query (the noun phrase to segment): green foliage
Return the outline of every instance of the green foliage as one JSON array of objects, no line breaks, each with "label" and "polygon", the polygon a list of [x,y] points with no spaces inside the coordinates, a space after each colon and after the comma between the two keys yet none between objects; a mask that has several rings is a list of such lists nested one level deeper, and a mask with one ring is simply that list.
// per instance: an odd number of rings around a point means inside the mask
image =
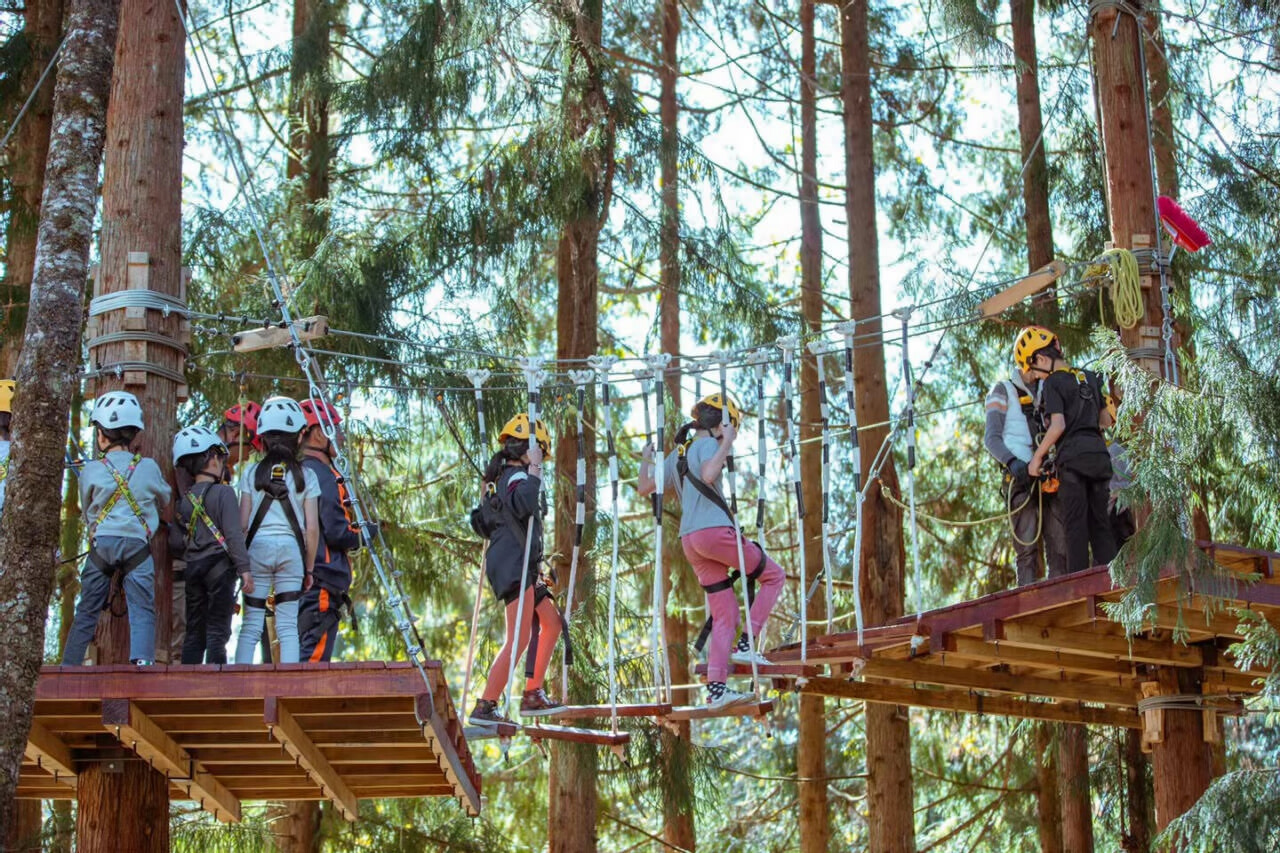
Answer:
[{"label": "green foliage", "polygon": [[1194,808],[1171,823],[1155,842],[1155,849],[1186,851],[1190,853],[1262,853],[1276,849],[1280,842],[1280,770],[1273,768],[1262,770],[1243,770],[1230,773],[1216,780]]}]

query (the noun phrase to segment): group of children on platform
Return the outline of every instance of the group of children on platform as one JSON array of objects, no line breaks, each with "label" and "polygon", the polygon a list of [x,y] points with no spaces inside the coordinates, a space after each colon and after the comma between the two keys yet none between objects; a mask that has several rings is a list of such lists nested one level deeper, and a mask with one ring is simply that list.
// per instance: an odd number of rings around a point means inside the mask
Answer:
[{"label": "group of children on platform", "polygon": [[1118,491],[1128,484],[1122,446],[1107,439],[1105,432],[1115,422],[1116,404],[1097,373],[1069,366],[1057,335],[1042,326],[1029,326],[1021,330],[1014,342],[1015,369],[1008,380],[998,381],[987,395],[984,445],[1005,470],[1004,495],[1011,517],[1018,585],[1031,584],[1044,575],[1056,577],[1109,563],[1134,530],[1132,512],[1117,505]]},{"label": "group of children on platform", "polygon": [[[274,607],[280,662],[328,661],[332,654],[343,607],[350,613],[351,553],[362,542],[342,477],[333,464],[336,452],[330,437],[340,429],[340,414],[327,403],[279,397],[229,408],[218,431],[196,424],[177,431],[172,450],[176,493],[156,462],[132,449],[145,424],[143,412],[135,395],[113,390],[96,398],[91,415],[97,457],[78,466],[79,494],[90,547],[81,575],[81,588],[61,664],[82,665],[102,614],[118,588],[125,597],[130,626],[129,657],[134,664],[149,665],[156,659],[153,541],[162,532],[174,565],[174,652],[183,664],[226,663],[238,582],[244,607],[234,663],[253,663],[269,607]],[[14,385],[7,381],[0,383],[0,469],[7,472],[8,428]]]}]

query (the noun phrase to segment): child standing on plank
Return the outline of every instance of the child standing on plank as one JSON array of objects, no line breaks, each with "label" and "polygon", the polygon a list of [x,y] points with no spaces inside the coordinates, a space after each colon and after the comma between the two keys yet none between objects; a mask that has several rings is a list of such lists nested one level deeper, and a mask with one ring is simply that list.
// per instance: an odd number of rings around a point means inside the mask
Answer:
[{"label": "child standing on plank", "polygon": [[[511,666],[521,657],[530,637],[535,611],[541,627],[532,678],[527,679],[520,707],[521,717],[552,714],[564,705],[548,698],[543,688],[547,669],[561,630],[561,617],[549,590],[538,582],[538,567],[543,557],[543,515],[546,509],[541,499],[542,460],[550,448],[549,434],[543,422],[537,420],[532,441],[528,414],[517,415],[505,425],[498,439],[503,448],[492,457],[483,475],[484,496],[472,526],[489,539],[484,569],[494,595],[505,603],[505,642],[490,668],[485,687],[468,719],[472,724],[483,726],[512,722],[498,711],[498,702],[508,681]],[[526,591],[518,643],[515,635],[521,587]],[[532,535],[528,549],[529,561],[522,566],[526,553],[526,535]]]},{"label": "child standing on plank", "polygon": [[10,448],[10,428],[12,408],[12,400],[16,386],[13,380],[0,380],[0,515],[3,511],[5,492],[5,483],[8,471]]},{"label": "child standing on plank", "polygon": [[181,470],[192,485],[180,494],[169,536],[171,552],[181,552],[185,563],[185,637],[180,659],[183,664],[226,663],[233,611],[236,575],[242,579],[246,595],[254,591],[238,504],[234,490],[224,482],[229,450],[216,433],[204,427],[194,426],[181,430],[174,438],[173,457],[175,470]]},{"label": "child standing on plank", "polygon": [[[741,421],[741,413],[732,400],[728,401],[728,424],[724,423],[725,403],[717,393],[699,400],[691,412],[694,420],[680,427],[674,439],[675,448],[665,459],[665,483],[675,485],[682,507],[680,532],[683,551],[705,591],[712,627],[707,662],[707,706],[717,708],[754,701],[754,695],[727,688],[728,662],[766,665],[770,662],[758,652],[753,652],[745,631],[734,642],[741,616],[733,586],[739,572],[738,543],[739,538],[749,582],[757,582],[760,587],[750,607],[750,625],[753,636],[759,637],[783,587],[786,573],[754,542],[744,539],[736,528],[722,490],[721,477]],[[637,486],[642,497],[655,492],[652,446],[645,447]]]},{"label": "child standing on plank", "polygon": [[318,512],[320,543],[314,567],[314,585],[303,594],[299,608],[300,654],[302,661],[327,662],[332,658],[343,608],[355,622],[349,591],[354,578],[348,553],[360,547],[361,537],[352,512],[344,479],[332,463],[337,451],[323,428],[329,426],[336,436],[341,419],[336,409],[326,402],[307,399],[300,402],[308,423],[301,436],[304,469],[315,476],[319,484]]},{"label": "child standing on plank", "polygon": [[149,666],[155,659],[154,565],[149,543],[159,524],[159,507],[168,503],[173,493],[155,461],[131,452],[131,447],[144,424],[142,411],[134,394],[116,391],[103,394],[95,402],[91,417],[100,458],[83,466],[80,476],[80,498],[91,544],[81,577],[81,588],[74,619],[64,649],[62,665],[80,665],[95,634],[100,612],[109,606],[112,583],[118,577],[126,598],[130,630],[130,662]]},{"label": "child standing on plank", "polygon": [[243,595],[244,611],[234,662],[251,663],[264,626],[268,591],[275,589],[274,605],[280,648],[279,663],[297,663],[300,658],[298,623],[298,603],[303,591],[310,588],[319,535],[317,508],[320,487],[314,473],[303,469],[298,458],[298,437],[307,420],[297,402],[287,397],[273,397],[264,402],[258,423],[264,455],[261,460],[246,468],[239,482],[241,521],[246,527],[246,539],[254,589],[262,597]]}]

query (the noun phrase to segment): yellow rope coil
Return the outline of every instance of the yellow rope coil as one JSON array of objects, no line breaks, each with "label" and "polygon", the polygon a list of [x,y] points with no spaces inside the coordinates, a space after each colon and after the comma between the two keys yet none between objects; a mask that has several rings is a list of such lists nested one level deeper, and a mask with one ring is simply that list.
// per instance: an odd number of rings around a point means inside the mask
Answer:
[{"label": "yellow rope coil", "polygon": [[[1127,329],[1135,327],[1143,318],[1145,311],[1141,289],[1138,261],[1131,251],[1121,248],[1114,248],[1106,251],[1100,256],[1098,263],[1088,268],[1085,275],[1095,275],[1105,272],[1110,276],[1110,283],[1105,286],[1111,295],[1115,321],[1119,327]],[[1099,308],[1100,318],[1106,317],[1101,287],[1099,293]]]}]

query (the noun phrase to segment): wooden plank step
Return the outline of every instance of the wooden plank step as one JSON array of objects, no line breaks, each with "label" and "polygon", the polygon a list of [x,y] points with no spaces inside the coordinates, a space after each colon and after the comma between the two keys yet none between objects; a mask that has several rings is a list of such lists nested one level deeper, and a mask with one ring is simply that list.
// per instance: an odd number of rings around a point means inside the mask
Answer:
[{"label": "wooden plank step", "polygon": [[704,705],[674,707],[671,712],[664,719],[677,721],[686,720],[731,717],[763,717],[769,714],[773,709],[774,703],[769,700],[756,703],[732,705],[721,708],[710,708]]},{"label": "wooden plank step", "polygon": [[[566,706],[552,714],[545,715],[540,718],[553,719],[606,719],[611,717],[614,709],[609,705],[594,705]],[[641,717],[662,717],[670,713],[672,705],[668,703],[655,703],[651,704],[632,704],[616,706],[617,716],[630,718]],[[541,719],[536,717],[531,719]]]},{"label": "wooden plank step", "polygon": [[[812,665],[802,666],[798,664],[771,664],[767,665],[758,665],[756,669],[761,678],[782,678],[815,677],[821,675],[821,668]],[[730,664],[728,674],[732,677],[752,677],[752,667],[748,664]],[[695,666],[695,675],[706,676],[707,664],[699,664]]]},{"label": "wooden plank step", "polygon": [[592,729],[556,726],[532,725],[523,727],[524,734],[535,741],[545,739],[613,746],[625,745],[630,742],[631,736],[630,732],[614,732]]}]

